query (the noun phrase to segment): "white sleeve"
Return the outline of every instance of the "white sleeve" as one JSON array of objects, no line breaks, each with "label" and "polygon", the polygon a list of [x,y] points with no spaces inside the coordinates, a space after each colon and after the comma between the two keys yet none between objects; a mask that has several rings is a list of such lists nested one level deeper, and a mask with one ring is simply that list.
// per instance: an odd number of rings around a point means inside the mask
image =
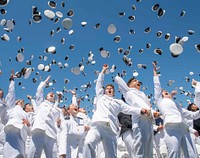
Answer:
[{"label": "white sleeve", "polygon": [[10,108],[14,107],[15,103],[15,83],[12,79],[11,81],[8,89],[8,94],[7,94],[5,99],[6,105]]},{"label": "white sleeve", "polygon": [[37,111],[38,105],[34,99],[31,99],[31,103],[33,106],[34,112],[36,112]]},{"label": "white sleeve", "polygon": [[39,105],[44,99],[43,92],[44,94],[43,90],[46,84],[46,83],[42,81],[39,85],[36,92],[36,103]]},{"label": "white sleeve", "polygon": [[195,89],[194,95],[195,94],[194,102],[200,109],[200,82],[197,82],[197,86],[196,84]]},{"label": "white sleeve", "polygon": [[118,84],[119,90],[121,93],[125,93],[130,90],[129,89],[129,88],[126,83],[121,77],[117,76],[116,75],[115,79],[114,79],[117,84]]},{"label": "white sleeve", "polygon": [[187,109],[182,108],[182,112],[181,110],[182,114],[182,115],[184,118],[191,119],[196,119],[200,118],[200,111],[199,110],[195,112],[186,110]]},{"label": "white sleeve", "polygon": [[96,91],[96,95],[97,97],[104,94],[103,84],[104,78],[104,74],[101,72],[98,77],[97,80],[95,89]]},{"label": "white sleeve", "polygon": [[76,95],[72,95],[72,104],[76,105],[77,107],[78,105],[77,103],[77,99]]},{"label": "white sleeve", "polygon": [[153,77],[154,85],[154,97],[157,104],[158,100],[162,97],[162,90],[159,78],[159,76],[155,76]]},{"label": "white sleeve", "polygon": [[141,115],[141,109],[143,108],[137,108],[133,106],[130,106],[123,101],[118,99],[116,99],[114,100],[116,104],[119,104],[117,105],[121,108],[120,109],[119,111],[124,113],[126,114],[133,115],[131,114],[136,114]]}]

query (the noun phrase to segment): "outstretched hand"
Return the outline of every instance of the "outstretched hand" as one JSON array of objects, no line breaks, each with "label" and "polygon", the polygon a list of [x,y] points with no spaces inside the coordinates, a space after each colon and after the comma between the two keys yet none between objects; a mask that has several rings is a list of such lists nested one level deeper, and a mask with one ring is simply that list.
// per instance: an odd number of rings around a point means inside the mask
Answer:
[{"label": "outstretched hand", "polygon": [[155,62],[152,62],[153,67],[153,71],[155,76],[158,75],[157,72],[158,71],[160,67],[157,67]]},{"label": "outstretched hand", "polygon": [[196,86],[197,85],[197,81],[193,79],[192,80],[192,84],[191,82],[192,86]]},{"label": "outstretched hand", "polygon": [[48,83],[51,77],[51,75],[49,75],[44,82],[47,83]]},{"label": "outstretched hand", "polygon": [[106,71],[109,67],[109,65],[105,64],[104,64],[102,69],[102,73],[105,73]]},{"label": "outstretched hand", "polygon": [[31,95],[27,95],[27,99],[31,100],[32,98],[32,96]]},{"label": "outstretched hand", "polygon": [[72,95],[76,95],[76,91],[70,90],[70,91]]},{"label": "outstretched hand", "polygon": [[177,94],[178,94],[177,90],[174,90],[171,92],[171,96],[173,96]]},{"label": "outstretched hand", "polygon": [[141,109],[141,113],[142,115],[146,115],[149,116],[150,114],[150,110],[143,108]]}]

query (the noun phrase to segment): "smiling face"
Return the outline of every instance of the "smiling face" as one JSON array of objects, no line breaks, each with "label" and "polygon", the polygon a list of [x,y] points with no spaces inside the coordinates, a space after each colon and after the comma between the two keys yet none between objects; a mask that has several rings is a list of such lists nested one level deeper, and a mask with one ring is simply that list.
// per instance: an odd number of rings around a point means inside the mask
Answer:
[{"label": "smiling face", "polygon": [[49,92],[46,97],[46,101],[47,100],[51,102],[55,102],[55,96],[53,92]]},{"label": "smiling face", "polygon": [[131,88],[135,88],[139,90],[140,90],[140,88],[142,84],[142,82],[136,79],[133,78],[129,80],[127,85],[129,85],[127,86]]},{"label": "smiling face", "polygon": [[105,90],[105,94],[111,97],[115,96],[114,95],[114,86],[110,84],[106,86]]}]

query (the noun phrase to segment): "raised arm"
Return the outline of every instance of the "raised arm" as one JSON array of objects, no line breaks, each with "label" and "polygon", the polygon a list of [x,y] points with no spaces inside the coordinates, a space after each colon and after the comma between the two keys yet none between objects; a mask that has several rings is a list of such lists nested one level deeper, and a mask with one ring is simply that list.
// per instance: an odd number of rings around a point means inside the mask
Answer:
[{"label": "raised arm", "polygon": [[72,95],[72,104],[77,105],[75,106],[79,106],[77,101],[76,92],[77,91],[70,90],[70,91]]},{"label": "raised arm", "polygon": [[195,88],[194,94],[195,94],[194,102],[200,109],[200,82],[197,82],[197,81],[193,79],[192,82],[192,84]]},{"label": "raised arm", "polygon": [[52,76],[48,76],[45,81],[42,81],[39,85],[36,92],[36,103],[39,105],[44,99],[43,92],[44,94],[43,90],[46,85],[49,81],[49,80],[51,77]]},{"label": "raised arm", "polygon": [[31,103],[32,107],[33,105],[34,112],[36,112],[38,107],[38,105],[34,99],[33,99],[31,95],[27,95],[27,99],[29,99]]},{"label": "raised arm", "polygon": [[106,64],[104,64],[102,70],[97,79],[95,90],[96,90],[96,95],[97,97],[104,94],[103,83],[104,79],[104,75],[107,69],[108,69],[108,65]]},{"label": "raised arm", "polygon": [[153,63],[153,70],[154,78],[153,76],[154,88],[154,93],[155,101],[157,102],[159,98],[163,97],[162,96],[162,90],[160,82],[159,77],[156,71],[157,71],[156,65]]},{"label": "raised arm", "polygon": [[13,73],[12,73],[10,78],[10,82],[8,90],[8,94],[7,94],[5,99],[6,105],[10,108],[14,107],[15,103],[15,85],[14,78],[16,78],[16,75],[15,77]]},{"label": "raised arm", "polygon": [[114,80],[118,85],[120,93],[121,91],[121,93],[125,93],[130,90],[129,89],[129,88],[126,83],[121,77],[117,76],[116,76]]},{"label": "raised arm", "polygon": [[191,119],[194,120],[200,118],[200,110],[199,110],[195,112],[191,111],[189,111],[181,107],[180,109],[179,107],[179,111],[181,111],[183,118]]}]

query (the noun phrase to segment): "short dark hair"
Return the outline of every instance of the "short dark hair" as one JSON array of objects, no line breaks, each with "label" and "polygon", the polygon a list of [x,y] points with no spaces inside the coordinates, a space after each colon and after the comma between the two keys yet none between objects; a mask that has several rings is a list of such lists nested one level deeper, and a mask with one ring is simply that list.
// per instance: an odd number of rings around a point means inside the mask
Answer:
[{"label": "short dark hair", "polygon": [[24,112],[25,110],[27,105],[32,105],[30,103],[26,103],[23,108]]},{"label": "short dark hair", "polygon": [[133,77],[132,78],[128,80],[127,85],[129,87],[131,82],[137,78]]},{"label": "short dark hair", "polygon": [[187,108],[187,110],[192,111],[192,106],[196,104],[193,103],[190,103]]},{"label": "short dark hair", "polygon": [[105,88],[109,86],[111,86],[114,90],[114,85],[112,84],[107,84]]}]

